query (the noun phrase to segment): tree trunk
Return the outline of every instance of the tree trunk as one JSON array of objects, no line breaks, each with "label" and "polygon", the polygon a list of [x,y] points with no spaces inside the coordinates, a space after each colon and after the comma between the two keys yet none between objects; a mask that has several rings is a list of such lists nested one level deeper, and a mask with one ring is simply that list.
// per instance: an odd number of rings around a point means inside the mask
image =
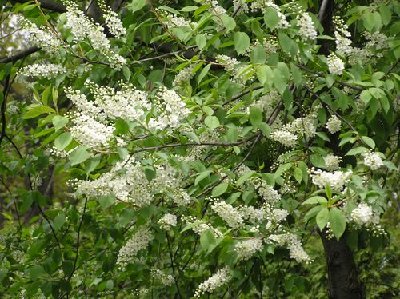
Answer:
[{"label": "tree trunk", "polygon": [[329,239],[324,231],[320,235],[322,240],[326,258],[328,277],[329,299],[362,299],[366,298],[365,293],[365,289],[363,285],[359,280],[358,270],[355,263],[353,254],[346,242],[345,236],[338,240],[334,237]]}]

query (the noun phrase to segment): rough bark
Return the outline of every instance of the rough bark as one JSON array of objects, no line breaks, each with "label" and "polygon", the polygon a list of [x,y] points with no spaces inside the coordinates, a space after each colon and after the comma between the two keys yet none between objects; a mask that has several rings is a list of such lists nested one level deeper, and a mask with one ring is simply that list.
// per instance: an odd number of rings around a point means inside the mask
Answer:
[{"label": "rough bark", "polygon": [[[359,274],[354,259],[353,253],[347,244],[345,237],[344,235],[338,240],[335,238],[328,238],[324,230],[320,234],[324,249],[326,258],[328,277],[328,290],[330,299],[361,299],[365,298],[365,289],[359,278]],[[319,8],[318,17],[326,35],[332,35],[333,27],[333,18],[335,7],[335,0],[321,0],[319,3]],[[332,42],[325,40],[321,40],[320,43],[321,47],[319,51],[321,54],[328,55],[330,54],[332,46]],[[333,147],[337,145],[338,141],[334,144]]]},{"label": "rough bark", "polygon": [[329,239],[323,231],[320,235],[322,240],[326,258],[328,277],[329,299],[362,299],[366,298],[363,284],[359,281],[359,274],[354,259],[353,253],[347,244],[344,236],[338,240],[334,238]]}]

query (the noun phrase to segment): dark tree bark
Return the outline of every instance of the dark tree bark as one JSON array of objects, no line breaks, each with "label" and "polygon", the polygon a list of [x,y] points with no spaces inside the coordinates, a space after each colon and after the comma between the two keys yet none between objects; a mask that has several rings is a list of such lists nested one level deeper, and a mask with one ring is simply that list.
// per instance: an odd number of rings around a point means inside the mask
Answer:
[{"label": "dark tree bark", "polygon": [[359,278],[359,274],[354,259],[353,253],[347,244],[344,236],[338,240],[335,238],[328,239],[326,234],[323,232],[320,234],[325,252],[328,276],[329,298],[332,299],[361,299],[365,298],[365,289]]},{"label": "dark tree bark", "polygon": [[[328,290],[330,299],[365,299],[365,290],[364,285],[360,282],[358,270],[354,260],[354,255],[346,241],[345,235],[338,240],[334,237],[332,238],[328,238],[325,231],[319,233],[320,234],[324,249],[326,258],[328,277]],[[328,35],[332,35],[333,29],[333,18],[335,6],[335,0],[320,0],[320,4],[319,8],[318,17],[321,24],[324,29],[324,34]],[[321,40],[320,44],[321,46],[319,52],[327,56],[330,54],[332,46],[332,42],[325,40]],[[333,140],[332,148],[336,148],[339,140]]]}]

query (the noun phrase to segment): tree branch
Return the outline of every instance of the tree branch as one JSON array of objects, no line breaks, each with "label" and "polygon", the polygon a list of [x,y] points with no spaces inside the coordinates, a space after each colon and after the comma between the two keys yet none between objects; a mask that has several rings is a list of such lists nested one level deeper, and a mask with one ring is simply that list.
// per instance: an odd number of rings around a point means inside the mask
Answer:
[{"label": "tree branch", "polygon": [[4,63],[15,62],[23,58],[40,50],[42,48],[34,46],[20,52],[12,56],[8,57],[4,57],[0,58],[0,63]]},{"label": "tree branch", "polygon": [[[55,1],[49,0],[38,0],[42,8],[50,10],[55,12],[62,13],[66,12],[66,7],[61,3]],[[10,2],[14,4],[17,3],[21,3],[32,2],[31,0],[11,0]]]}]

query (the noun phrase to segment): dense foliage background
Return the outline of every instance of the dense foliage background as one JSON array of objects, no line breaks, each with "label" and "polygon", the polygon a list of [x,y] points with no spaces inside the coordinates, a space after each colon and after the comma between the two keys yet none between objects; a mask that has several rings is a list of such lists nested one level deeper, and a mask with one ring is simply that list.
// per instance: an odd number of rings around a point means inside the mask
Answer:
[{"label": "dense foliage background", "polygon": [[100,0],[94,1],[2,1],[0,5],[0,104],[0,295],[5,298],[172,298],[208,297],[221,298],[400,298],[399,209],[400,82],[398,59],[400,55],[400,3],[396,1],[305,1],[238,0],[230,1],[197,0],[193,1]]}]

